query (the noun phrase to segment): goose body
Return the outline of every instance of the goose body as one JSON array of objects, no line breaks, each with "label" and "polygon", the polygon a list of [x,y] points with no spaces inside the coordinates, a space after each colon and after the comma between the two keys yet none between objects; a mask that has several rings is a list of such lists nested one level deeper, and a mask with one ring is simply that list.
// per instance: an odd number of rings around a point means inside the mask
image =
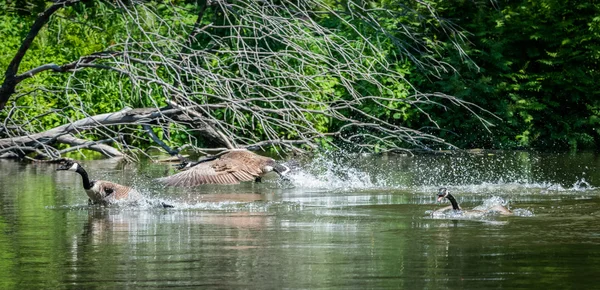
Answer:
[{"label": "goose body", "polygon": [[118,201],[129,201],[133,202],[141,199],[142,195],[136,190],[130,187],[118,184],[113,182],[102,180],[90,180],[87,173],[83,167],[78,163],[70,160],[65,160],[61,164],[57,169],[58,170],[74,171],[81,175],[84,189],[89,199],[89,204],[94,204],[107,205],[112,204]]},{"label": "goose body", "polygon": [[452,194],[450,194],[447,188],[440,188],[437,194],[438,198],[437,199],[438,202],[442,201],[445,198],[449,200],[452,205],[434,211],[434,214],[439,214],[445,212],[449,210],[453,210],[454,212],[459,213],[467,217],[479,217],[491,213],[497,213],[503,215],[512,215],[513,213],[502,205],[495,205],[489,208],[485,208],[481,210],[475,209],[469,210],[465,210],[461,208],[456,200]]},{"label": "goose body", "polygon": [[206,184],[236,184],[246,181],[259,181],[262,176],[267,173],[273,171],[283,177],[289,170],[289,168],[276,162],[274,159],[256,154],[245,149],[234,149],[222,154],[195,162],[186,162],[179,165],[179,169],[184,171],[170,176],[157,179],[161,182],[169,186],[190,187]]}]

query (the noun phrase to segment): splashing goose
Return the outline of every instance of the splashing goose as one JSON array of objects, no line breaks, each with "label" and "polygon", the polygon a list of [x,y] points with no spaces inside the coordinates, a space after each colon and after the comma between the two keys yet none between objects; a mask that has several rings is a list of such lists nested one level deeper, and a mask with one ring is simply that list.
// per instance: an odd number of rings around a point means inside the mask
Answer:
[{"label": "splashing goose", "polygon": [[439,188],[437,195],[438,196],[437,201],[440,202],[445,198],[450,201],[451,205],[434,211],[434,214],[439,214],[451,209],[455,212],[458,212],[465,216],[474,217],[482,216],[489,213],[498,213],[502,215],[512,215],[513,213],[502,205],[495,205],[491,207],[484,210],[465,210],[460,207],[457,202],[453,195],[449,192],[447,188]]},{"label": "splashing goose", "polygon": [[236,184],[246,181],[255,181],[260,182],[261,177],[267,173],[273,171],[277,173],[281,178],[286,179],[285,174],[291,170],[286,166],[278,163],[273,159],[268,157],[258,155],[245,149],[234,149],[224,153],[195,162],[185,162],[177,166],[179,169],[184,171],[167,177],[157,179],[161,182],[169,186],[190,187],[206,184]]},{"label": "splashing goose", "polygon": [[142,199],[142,195],[136,190],[132,188],[112,182],[103,180],[90,180],[86,171],[79,163],[70,160],[66,160],[61,162],[57,170],[73,171],[81,175],[84,189],[89,198],[89,204],[98,204],[106,206],[114,203],[118,201],[129,201],[133,202]]}]

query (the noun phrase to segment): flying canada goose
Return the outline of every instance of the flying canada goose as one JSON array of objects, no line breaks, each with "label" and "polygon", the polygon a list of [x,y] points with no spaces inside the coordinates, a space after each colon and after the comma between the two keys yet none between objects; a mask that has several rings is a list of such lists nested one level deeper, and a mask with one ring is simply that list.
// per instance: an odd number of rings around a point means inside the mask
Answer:
[{"label": "flying canada goose", "polygon": [[[86,171],[80,164],[71,160],[63,160],[60,164],[56,171],[64,170],[73,171],[81,175],[84,189],[89,198],[88,203],[91,204],[98,204],[106,206],[114,203],[118,201],[136,202],[137,201],[142,200],[142,195],[136,190],[132,188],[108,181],[100,180],[90,180]],[[173,206],[161,203],[161,207],[173,207]]]},{"label": "flying canada goose", "polygon": [[196,162],[183,162],[177,166],[182,172],[166,177],[157,179],[161,182],[169,186],[188,187],[197,186],[203,184],[236,184],[246,181],[255,181],[260,182],[261,177],[265,174],[272,171],[276,172],[281,178],[286,179],[285,174],[290,170],[287,166],[277,163],[274,159],[267,157],[258,155],[245,149],[234,149],[218,155],[209,157]]},{"label": "flying canada goose", "polygon": [[457,202],[452,194],[450,194],[447,188],[440,188],[437,194],[437,201],[440,202],[445,198],[446,198],[450,201],[451,205],[434,211],[434,213],[441,213],[451,209],[456,212],[459,212],[464,215],[469,216],[481,216],[488,213],[498,213],[502,215],[512,215],[513,213],[502,205],[495,205],[489,208],[485,208],[484,210],[479,210],[475,209],[471,210],[464,210],[460,208]]}]

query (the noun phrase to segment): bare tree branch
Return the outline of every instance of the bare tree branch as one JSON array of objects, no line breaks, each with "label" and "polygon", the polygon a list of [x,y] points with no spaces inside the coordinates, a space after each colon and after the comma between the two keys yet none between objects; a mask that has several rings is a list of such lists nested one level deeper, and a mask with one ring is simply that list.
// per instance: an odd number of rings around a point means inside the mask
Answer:
[{"label": "bare tree branch", "polygon": [[[49,95],[66,103],[65,107],[51,108],[44,112],[35,109],[13,105],[0,130],[0,153],[23,147],[22,152],[42,151],[51,158],[64,152],[52,148],[51,144],[70,138],[83,138],[82,133],[94,134],[95,139],[109,140],[118,145],[122,154],[127,154],[139,142],[154,142],[170,154],[177,154],[183,146],[208,152],[210,146],[231,148],[275,145],[281,147],[315,148],[321,145],[336,147],[348,144],[360,150],[377,151],[403,151],[410,147],[428,148],[432,144],[448,144],[429,129],[425,132],[410,127],[404,119],[420,115],[426,122],[418,126],[441,130],[430,112],[431,107],[457,107],[477,117],[485,128],[494,125],[485,118],[494,115],[474,104],[446,94],[421,92],[406,79],[407,70],[399,59],[408,59],[418,67],[437,75],[454,69],[442,60],[436,43],[430,44],[410,26],[399,21],[395,27],[385,20],[407,15],[426,24],[430,23],[454,41],[459,53],[466,37],[459,28],[440,18],[432,7],[423,1],[424,15],[402,3],[394,10],[363,2],[345,2],[335,6],[324,0],[284,2],[268,0],[206,1],[197,7],[194,15],[167,1],[161,11],[145,1],[110,1],[119,11],[119,18],[124,24],[119,34],[124,36],[102,51],[62,65],[48,63],[17,75],[19,63],[34,37],[57,9],[77,0],[54,3],[34,24],[24,44],[9,67],[0,94],[0,110],[15,91],[15,86],[23,80],[46,71],[66,73],[67,82],[52,88],[55,93]],[[149,108],[128,110],[89,116],[89,100],[83,101],[80,94],[101,87],[86,75],[86,67],[112,71],[111,82],[117,79],[122,107],[134,104]],[[40,124],[45,117],[60,117],[64,125],[48,130]],[[91,146],[84,142],[71,140],[74,147]],[[160,128],[164,134],[157,137],[152,128]],[[74,121],[67,120],[74,115],[87,117]],[[40,117],[24,118],[31,111]],[[322,25],[325,18],[336,25]],[[166,144],[176,144],[181,148],[175,150]],[[398,49],[390,53],[390,45]]]},{"label": "bare tree branch", "polygon": [[111,158],[116,157],[124,157],[124,154],[111,146],[103,144],[101,144],[111,142],[114,140],[90,141],[82,139],[69,135],[63,135],[56,138],[56,142],[67,144],[72,146],[72,147],[59,151],[59,154],[63,154],[65,153],[82,149],[88,149],[99,152],[106,156]]},{"label": "bare tree branch", "polygon": [[[167,101],[168,104],[173,107],[179,109],[196,117],[201,119],[205,118],[199,113],[189,108],[184,108],[186,107],[181,106],[173,101]],[[232,149],[235,148],[230,142],[228,138],[221,132],[217,131],[214,132],[220,137],[223,144],[225,144],[228,149]],[[214,130],[211,125],[211,127],[207,127]]]},{"label": "bare tree branch", "polygon": [[147,133],[153,141],[166,151],[168,154],[173,155],[173,156],[178,154],[180,150],[177,150],[173,149],[169,146],[156,135],[153,131],[151,126],[146,124],[142,125],[142,126]]},{"label": "bare tree branch", "polygon": [[[59,66],[53,63],[40,66],[32,69],[24,73],[18,75],[14,78],[18,83],[39,73],[47,70],[51,70],[55,72],[70,72],[75,70],[80,67],[87,67],[91,65],[86,65],[97,59],[104,59],[114,57],[119,52],[99,52],[91,55],[86,56],[82,57],[78,60],[70,63]],[[99,65],[95,65],[96,68],[115,69],[111,67],[103,67]]]},{"label": "bare tree branch", "polygon": [[[42,132],[24,136],[18,136],[4,139],[0,139],[0,150],[6,150],[6,148],[30,146],[32,144],[39,144],[42,139],[44,143],[51,143],[55,141],[74,144],[78,146],[84,144],[75,138],[67,136],[73,133],[78,133],[85,130],[89,130],[109,126],[125,124],[148,124],[157,119],[171,116],[180,112],[179,108],[163,111],[154,108],[148,109],[136,109],[126,108],[117,112],[92,116],[67,124]],[[116,153],[114,150],[106,153]],[[62,141],[58,140],[60,137]]]},{"label": "bare tree branch", "polygon": [[81,1],[79,0],[58,0],[42,13],[38,15],[38,17],[32,26],[29,32],[21,44],[19,49],[7,68],[4,81],[0,89],[0,111],[3,110],[10,96],[15,93],[15,86],[21,81],[16,76],[18,72],[20,64],[33,41],[41,29],[49,20],[51,15],[61,8],[72,5]]}]

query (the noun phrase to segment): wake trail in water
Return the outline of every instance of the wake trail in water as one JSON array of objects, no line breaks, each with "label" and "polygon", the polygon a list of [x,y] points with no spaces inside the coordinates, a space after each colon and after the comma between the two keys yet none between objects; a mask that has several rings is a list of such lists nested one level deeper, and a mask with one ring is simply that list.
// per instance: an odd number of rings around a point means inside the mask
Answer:
[{"label": "wake trail in water", "polygon": [[303,164],[288,175],[296,189],[307,189],[329,191],[383,190],[405,190],[417,192],[431,192],[440,187],[449,187],[456,191],[475,193],[514,192],[559,192],[563,193],[593,191],[598,190],[584,179],[580,178],[570,185],[563,185],[555,181],[535,181],[531,174],[531,170],[527,171],[518,166],[513,169],[509,166],[503,165],[498,168],[488,166],[483,168],[477,167],[463,160],[454,164],[446,160],[441,160],[398,156],[394,158],[383,159],[379,156],[327,152],[316,157]]},{"label": "wake trail in water", "polygon": [[[147,190],[141,193],[146,197],[146,201],[135,206],[145,209],[153,209],[162,208],[162,204],[172,205],[175,210],[195,209],[211,211],[252,211],[297,210],[308,204],[320,205],[341,204],[348,205],[350,199],[361,199],[360,204],[368,204],[378,199],[383,203],[405,202],[403,198],[416,198],[429,205],[439,187],[446,187],[466,201],[480,203],[482,198],[499,197],[509,200],[523,200],[540,194],[557,195],[575,195],[590,196],[599,190],[584,178],[578,177],[571,182],[561,182],[546,177],[554,175],[539,175],[536,168],[523,166],[506,158],[485,157],[483,161],[475,158],[459,158],[443,156],[411,157],[395,155],[382,155],[352,154],[344,152],[326,152],[310,159],[298,161],[288,176],[290,182],[279,180],[274,173],[267,175],[263,183],[249,183],[227,186],[204,186],[188,189],[174,189],[161,187],[145,179],[137,180],[135,188]],[[88,205],[75,205],[74,209],[86,208]]]}]

